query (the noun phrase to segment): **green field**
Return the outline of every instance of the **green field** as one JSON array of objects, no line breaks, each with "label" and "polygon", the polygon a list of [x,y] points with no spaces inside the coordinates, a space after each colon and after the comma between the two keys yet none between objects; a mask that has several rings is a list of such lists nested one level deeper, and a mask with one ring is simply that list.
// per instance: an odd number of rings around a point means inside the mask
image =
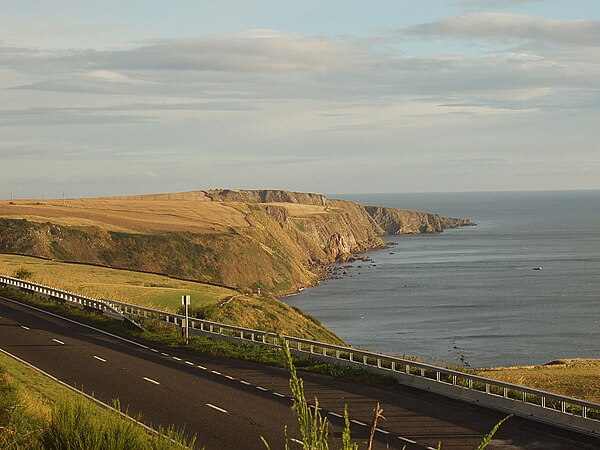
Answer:
[{"label": "green field", "polygon": [[13,276],[20,270],[30,272],[28,280],[58,288],[68,289],[81,295],[85,295],[97,298],[107,298],[168,311],[176,311],[181,303],[181,295],[190,294],[195,305],[201,307],[216,303],[239,293],[235,290],[194,282],[182,281],[159,275],[80,264],[73,264],[15,255],[0,254],[0,273]]}]

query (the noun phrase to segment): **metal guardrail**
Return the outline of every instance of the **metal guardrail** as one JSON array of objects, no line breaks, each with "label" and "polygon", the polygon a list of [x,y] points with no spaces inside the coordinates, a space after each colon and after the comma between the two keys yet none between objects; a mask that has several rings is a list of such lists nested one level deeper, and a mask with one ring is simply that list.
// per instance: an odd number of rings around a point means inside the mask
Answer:
[{"label": "metal guardrail", "polygon": [[[283,336],[295,354],[306,355],[332,363],[360,367],[366,370],[395,377],[400,383],[461,400],[478,404],[560,427],[600,437],[600,404],[585,401],[428,364],[369,351],[319,342],[290,336]],[[112,315],[162,321],[180,326],[184,323],[185,316],[107,299],[97,299],[11,277],[0,275],[0,285],[14,287],[81,307],[89,307]],[[280,347],[278,334],[240,327],[190,317],[190,333],[222,339],[240,341],[271,347]]]}]

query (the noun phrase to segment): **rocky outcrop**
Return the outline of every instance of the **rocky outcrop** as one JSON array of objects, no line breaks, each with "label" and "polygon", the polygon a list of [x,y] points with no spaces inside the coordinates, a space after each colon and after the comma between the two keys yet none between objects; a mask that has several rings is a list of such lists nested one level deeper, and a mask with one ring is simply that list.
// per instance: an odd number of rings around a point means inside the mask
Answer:
[{"label": "rocky outcrop", "polygon": [[457,228],[457,227],[470,226],[475,226],[476,224],[469,219],[453,218],[442,218],[442,225],[444,229]]},{"label": "rocky outcrop", "polygon": [[394,235],[405,234],[432,233],[441,232],[447,228],[453,228],[463,226],[472,225],[471,221],[467,219],[445,218],[437,214],[385,207],[366,206],[365,209],[377,224],[384,230],[386,234]]},{"label": "rocky outcrop", "polygon": [[312,205],[325,206],[327,202],[326,197],[319,194],[294,192],[281,190],[237,190],[222,189],[218,190],[211,190],[203,191],[204,194],[213,201],[228,202],[255,203],[294,203]]}]

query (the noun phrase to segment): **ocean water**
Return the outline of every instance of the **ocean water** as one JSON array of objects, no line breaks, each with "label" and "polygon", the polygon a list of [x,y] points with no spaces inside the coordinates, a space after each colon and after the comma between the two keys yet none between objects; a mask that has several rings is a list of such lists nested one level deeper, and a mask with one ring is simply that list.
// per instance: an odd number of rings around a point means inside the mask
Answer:
[{"label": "ocean water", "polygon": [[368,205],[379,205],[436,212],[446,216],[469,218],[479,226],[447,230],[440,234],[395,236],[385,237],[386,242],[396,244],[388,249],[369,252],[372,262],[357,261],[345,269],[347,277],[329,280],[284,300],[314,316],[353,346],[389,353],[417,356],[429,361],[468,365],[472,367],[539,364],[562,358],[588,357],[600,359],[600,190],[593,191],[348,195],[336,196]]}]

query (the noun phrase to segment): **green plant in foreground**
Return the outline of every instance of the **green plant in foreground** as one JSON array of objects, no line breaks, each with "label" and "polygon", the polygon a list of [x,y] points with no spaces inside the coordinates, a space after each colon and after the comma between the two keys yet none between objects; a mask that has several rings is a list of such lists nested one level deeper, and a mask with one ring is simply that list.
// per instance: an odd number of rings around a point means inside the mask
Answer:
[{"label": "green plant in foreground", "polygon": [[[298,377],[289,346],[288,342],[280,335],[279,340],[282,345],[286,368],[290,371],[290,385],[294,400],[294,409],[299,425],[304,450],[329,450],[329,421],[321,415],[318,406],[318,400],[315,396],[315,403],[314,408],[309,407],[305,394],[303,380]],[[342,433],[342,450],[359,450],[359,444],[352,441],[350,431],[350,420],[346,405],[344,409],[344,429]],[[371,450],[372,448],[378,421],[380,417],[384,419],[382,410],[379,403],[377,403],[371,428],[370,437],[367,443],[367,450]],[[485,435],[475,450],[484,450],[489,444],[499,428],[511,415],[509,415],[498,422],[489,433]],[[285,449],[289,450],[289,445],[286,428],[285,433]],[[265,439],[261,438],[267,449],[270,450],[270,446]],[[438,445],[438,450],[442,449],[441,441]]]}]

